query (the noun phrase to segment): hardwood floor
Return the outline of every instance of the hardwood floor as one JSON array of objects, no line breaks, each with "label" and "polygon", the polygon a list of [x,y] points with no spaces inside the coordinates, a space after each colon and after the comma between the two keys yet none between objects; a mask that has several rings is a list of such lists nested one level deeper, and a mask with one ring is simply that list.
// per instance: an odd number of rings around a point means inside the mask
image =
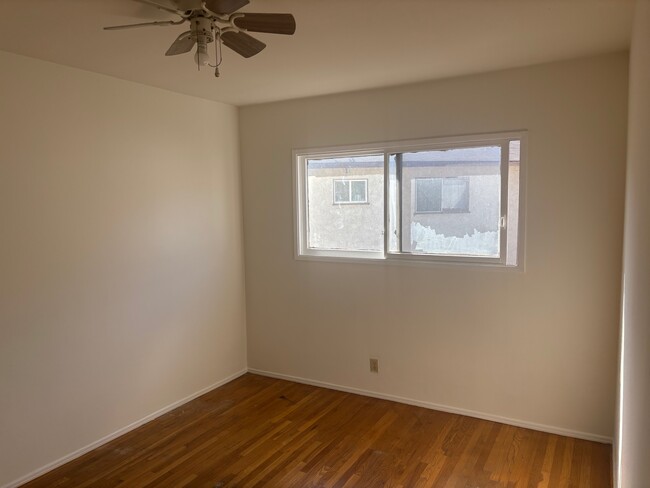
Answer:
[{"label": "hardwood floor", "polygon": [[531,487],[610,487],[611,446],[528,430],[507,425],[248,374],[173,411],[25,485],[29,487],[185,487],[364,487],[458,487],[462,488]]}]

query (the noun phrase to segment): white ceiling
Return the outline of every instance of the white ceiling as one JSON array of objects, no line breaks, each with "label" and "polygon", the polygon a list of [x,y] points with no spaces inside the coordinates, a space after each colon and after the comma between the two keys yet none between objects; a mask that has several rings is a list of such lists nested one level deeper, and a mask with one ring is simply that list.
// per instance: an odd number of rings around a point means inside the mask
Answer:
[{"label": "white ceiling", "polygon": [[216,79],[211,68],[198,72],[190,54],[165,58],[164,53],[175,38],[186,26],[156,27],[114,32],[103,31],[102,26],[143,21],[148,14],[154,19],[168,18],[158,10],[127,0],[1,0],[0,49],[195,96],[240,105],[394,85],[544,62],[624,49],[629,45],[633,6],[632,0],[253,0],[243,11],[294,13],[298,26],[295,36],[254,34],[269,45],[261,54],[246,60],[225,48],[221,79]]}]

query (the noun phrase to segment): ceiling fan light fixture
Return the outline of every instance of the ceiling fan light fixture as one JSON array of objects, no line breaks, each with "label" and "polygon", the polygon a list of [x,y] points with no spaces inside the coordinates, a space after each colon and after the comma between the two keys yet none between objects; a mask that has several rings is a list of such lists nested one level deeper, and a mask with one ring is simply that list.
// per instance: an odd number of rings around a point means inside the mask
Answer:
[{"label": "ceiling fan light fixture", "polygon": [[203,43],[199,43],[197,46],[196,52],[194,57],[194,61],[200,69],[200,67],[208,65],[210,58],[208,50],[207,44]]}]

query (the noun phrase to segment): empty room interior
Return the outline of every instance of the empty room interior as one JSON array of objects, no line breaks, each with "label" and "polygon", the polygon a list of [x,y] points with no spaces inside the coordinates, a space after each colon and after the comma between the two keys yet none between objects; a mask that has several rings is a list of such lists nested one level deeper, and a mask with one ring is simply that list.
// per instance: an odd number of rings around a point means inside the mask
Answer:
[{"label": "empty room interior", "polygon": [[0,487],[437,488],[650,487],[650,0],[2,0],[0,36]]}]

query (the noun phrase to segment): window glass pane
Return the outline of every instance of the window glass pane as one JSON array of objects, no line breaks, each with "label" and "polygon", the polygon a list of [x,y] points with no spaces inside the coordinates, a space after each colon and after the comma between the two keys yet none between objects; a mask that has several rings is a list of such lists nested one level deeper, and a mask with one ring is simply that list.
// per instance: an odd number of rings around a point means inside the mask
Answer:
[{"label": "window glass pane", "polygon": [[508,208],[506,264],[510,266],[516,266],[518,262],[518,245],[519,221],[520,161],[520,152],[521,140],[515,140],[509,142],[508,189]]},{"label": "window glass pane", "polygon": [[388,176],[389,180],[388,189],[388,252],[396,253],[400,251],[400,240],[399,236],[401,227],[399,221],[400,214],[399,210],[400,192],[399,181],[400,179],[399,174],[401,166],[401,154],[390,154],[388,160]]},{"label": "window glass pane", "polygon": [[501,157],[501,146],[476,147],[402,153],[401,178],[401,251],[406,253],[490,257],[500,257],[500,234],[499,230],[501,183],[500,167]]},{"label": "window glass pane", "polygon": [[345,202],[349,202],[349,181],[343,180],[334,180],[334,202],[338,203]]},{"label": "window glass pane", "polygon": [[[366,251],[383,251],[384,209],[384,154],[322,159],[307,159],[307,244],[310,249],[321,250]],[[334,188],[334,203],[332,199],[332,188]],[[366,201],[368,205],[358,205]]]},{"label": "window glass pane", "polygon": [[442,209],[442,179],[438,178],[419,178],[415,180],[416,202],[416,212],[440,212]]},{"label": "window glass pane", "polygon": [[352,180],[351,183],[351,202],[366,202],[366,180]]}]

